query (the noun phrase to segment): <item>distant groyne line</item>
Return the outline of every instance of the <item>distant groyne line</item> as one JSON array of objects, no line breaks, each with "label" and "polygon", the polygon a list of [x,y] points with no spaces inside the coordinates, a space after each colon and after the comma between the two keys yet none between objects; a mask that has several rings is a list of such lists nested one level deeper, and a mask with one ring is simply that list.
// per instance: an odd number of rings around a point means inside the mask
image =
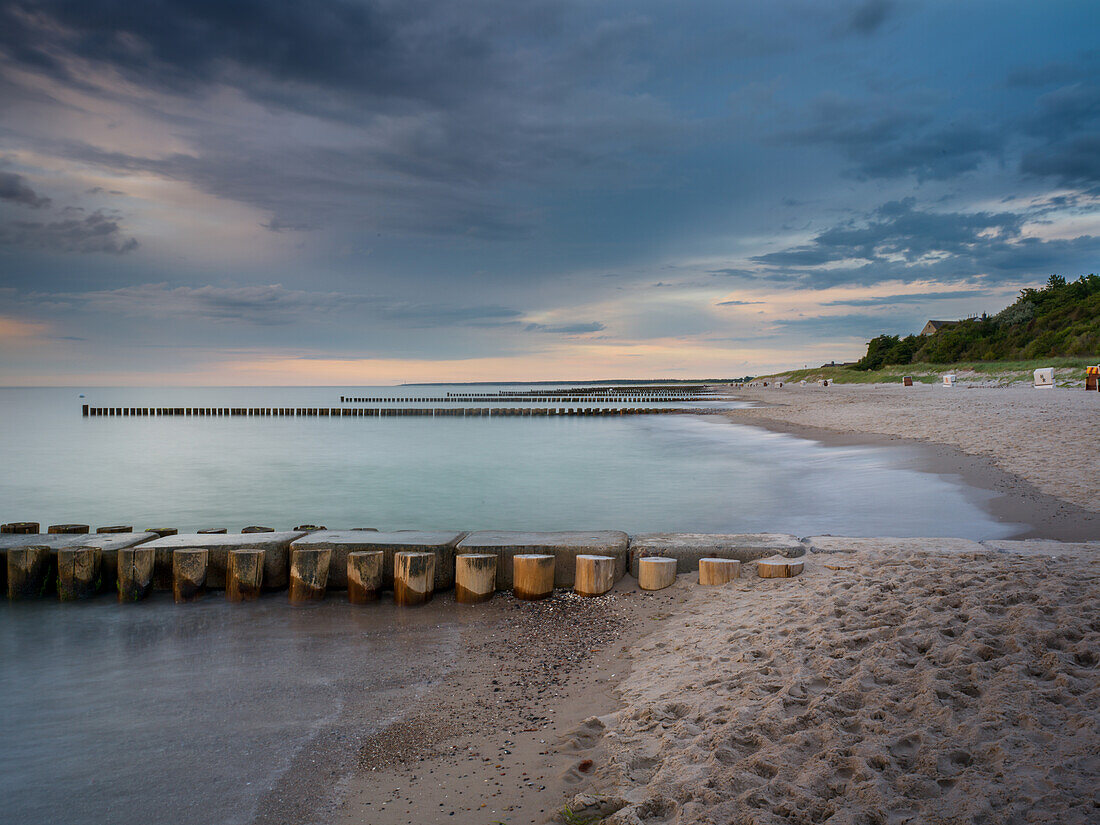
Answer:
[{"label": "distant groyne line", "polygon": [[547,417],[640,415],[696,412],[692,410],[663,407],[551,407],[503,408],[475,407],[427,408],[408,407],[390,408],[311,408],[293,407],[254,408],[224,407],[208,408],[174,407],[138,408],[94,407],[82,405],[83,417],[111,416],[116,417],[378,417],[418,416],[437,417]]},{"label": "distant groyne line", "polygon": [[465,395],[434,397],[408,397],[380,396],[363,397],[341,396],[340,403],[509,403],[593,403],[671,403],[716,400],[716,396],[710,395],[688,396],[615,396],[611,397],[597,396],[535,396],[487,395],[481,396]]}]

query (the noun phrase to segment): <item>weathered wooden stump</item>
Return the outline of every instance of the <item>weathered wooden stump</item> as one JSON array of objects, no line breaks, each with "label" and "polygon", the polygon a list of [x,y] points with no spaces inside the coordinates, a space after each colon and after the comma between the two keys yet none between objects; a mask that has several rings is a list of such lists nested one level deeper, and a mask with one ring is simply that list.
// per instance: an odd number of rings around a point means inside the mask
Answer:
[{"label": "weathered wooden stump", "polygon": [[779,557],[757,560],[757,568],[758,576],[762,578],[787,578],[796,576],[803,571],[804,563],[801,559],[794,559]]},{"label": "weathered wooden stump", "polygon": [[206,534],[210,535],[217,534],[227,534],[228,532],[227,528],[207,528],[196,531],[198,535],[199,534]]},{"label": "weathered wooden stump", "polygon": [[740,561],[732,559],[718,558],[704,558],[699,560],[699,584],[707,586],[723,585],[740,577]]},{"label": "weathered wooden stump", "polygon": [[205,586],[209,556],[208,550],[195,548],[175,548],[172,553],[173,587],[174,600],[178,603],[194,601],[202,597],[205,591]]},{"label": "weathered wooden stump", "polygon": [[90,533],[90,526],[86,524],[58,524],[48,526],[48,534],[86,534]]},{"label": "weathered wooden stump", "polygon": [[498,559],[495,554],[462,554],[456,556],[455,593],[457,602],[470,604],[486,601],[492,598],[496,588],[496,570]]},{"label": "weathered wooden stump", "polygon": [[576,556],[576,565],[574,590],[577,594],[585,596],[599,596],[609,591],[614,586],[615,562],[615,557],[588,554]]},{"label": "weathered wooden stump", "polygon": [[250,526],[242,529],[240,533],[244,534],[275,532],[274,528],[259,526]]},{"label": "weathered wooden stump", "polygon": [[40,524],[33,522],[14,522],[0,525],[0,534],[38,534],[40,530]]},{"label": "weathered wooden stump", "polygon": [[347,576],[349,601],[353,604],[365,604],[378,600],[382,587],[383,575],[384,551],[380,550],[350,551],[347,557]]},{"label": "weathered wooden stump", "polygon": [[153,548],[137,546],[118,549],[117,566],[117,581],[118,601],[123,602],[135,602],[146,598],[153,589],[153,577],[156,552]]},{"label": "weathered wooden stump", "polygon": [[102,549],[93,547],[80,547],[76,548],[60,548],[57,553],[58,574],[57,585],[59,599],[63,601],[73,601],[92,597],[100,590],[102,583],[101,577]]},{"label": "weathered wooden stump", "polygon": [[107,534],[130,533],[134,532],[134,529],[132,525],[116,525],[97,528],[96,533],[99,534]]},{"label": "weathered wooden stump", "polygon": [[159,528],[147,528],[145,532],[153,533],[154,534],[161,538],[169,536],[173,536],[178,534],[178,528],[157,527]]},{"label": "weathered wooden stump", "polygon": [[49,547],[43,546],[31,546],[7,549],[7,574],[8,598],[13,600],[37,598],[45,595],[48,587],[52,564]]},{"label": "weathered wooden stump", "polygon": [[290,602],[306,602],[324,599],[332,553],[331,548],[295,548],[290,551],[289,596]]},{"label": "weathered wooden stump", "polygon": [[521,554],[513,557],[513,593],[516,598],[524,600],[538,600],[552,595],[554,587],[555,556],[551,555],[535,554]]},{"label": "weathered wooden stump", "polygon": [[656,556],[642,558],[638,560],[638,582],[641,589],[649,591],[657,591],[668,587],[675,583],[678,563],[676,559]]},{"label": "weathered wooden stump", "polygon": [[435,571],[435,553],[400,551],[394,554],[394,600],[397,605],[408,606],[416,605],[429,601],[433,596]]},{"label": "weathered wooden stump", "polygon": [[226,599],[232,602],[252,601],[259,598],[262,587],[265,550],[258,548],[242,548],[229,551],[227,561],[226,584]]}]

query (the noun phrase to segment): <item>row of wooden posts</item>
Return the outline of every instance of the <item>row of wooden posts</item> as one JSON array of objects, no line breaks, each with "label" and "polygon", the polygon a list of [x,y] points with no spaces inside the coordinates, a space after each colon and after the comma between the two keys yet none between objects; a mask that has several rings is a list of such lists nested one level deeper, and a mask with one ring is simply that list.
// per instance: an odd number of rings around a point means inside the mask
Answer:
[{"label": "row of wooden posts", "polygon": [[[57,549],[57,591],[62,602],[91,598],[101,590],[102,550],[93,546]],[[46,591],[51,564],[51,549],[44,545],[8,549],[7,554],[8,598],[17,599],[40,597]],[[329,548],[291,548],[288,599],[298,604],[325,598],[333,550]],[[436,555],[430,552],[399,551],[394,554],[394,602],[399,605],[419,605],[433,598]],[[458,603],[478,603],[491,599],[496,589],[498,556],[494,554],[462,554],[455,556],[455,598]],[[119,602],[141,601],[152,592],[156,549],[139,545],[117,550],[117,590]],[[236,602],[257,600],[263,588],[264,548],[238,548],[228,552],[225,587],[226,599]],[[176,603],[194,602],[205,594],[210,551],[202,548],[175,548],[172,553],[172,590]],[[548,554],[521,554],[513,557],[513,595],[520,600],[540,600],[553,594],[556,558]],[[383,588],[383,550],[351,551],[347,556],[348,600],[355,605],[378,601]],[[584,597],[606,594],[615,584],[615,557],[603,555],[576,555],[574,591]],[[671,586],[677,578],[677,559],[655,556],[639,558],[638,581],[641,590],[656,591]],[[741,564],[737,559],[705,558],[699,561],[699,584],[722,585],[740,577]],[[757,562],[758,575],[765,578],[790,577],[802,571],[801,559],[764,559]]]},{"label": "row of wooden posts", "polygon": [[674,408],[579,408],[382,408],[186,408],[182,407],[164,408],[106,408],[83,405],[83,416],[192,416],[196,417],[235,416],[275,417],[284,416],[357,417],[422,416],[494,417],[509,416],[600,416],[672,413],[680,411]]},{"label": "row of wooden posts", "polygon": [[473,397],[460,396],[444,397],[358,397],[340,396],[341,403],[468,403],[475,400],[481,402],[559,403],[574,403],[600,401],[611,403],[654,402],[684,402],[714,400],[715,396],[710,395],[670,396],[660,395],[646,396],[505,396],[486,395]]}]

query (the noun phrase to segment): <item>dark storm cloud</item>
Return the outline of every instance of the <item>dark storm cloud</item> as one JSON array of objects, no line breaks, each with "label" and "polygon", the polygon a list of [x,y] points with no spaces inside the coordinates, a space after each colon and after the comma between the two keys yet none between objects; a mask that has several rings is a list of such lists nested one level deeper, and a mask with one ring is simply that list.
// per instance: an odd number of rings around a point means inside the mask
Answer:
[{"label": "dark storm cloud", "polygon": [[[64,217],[57,220],[36,221],[14,220],[0,224],[0,245],[37,250],[58,251],[66,253],[103,253],[121,255],[137,249],[139,244],[135,238],[126,236],[118,218],[97,212],[83,217]],[[71,214],[72,210],[65,210]]]},{"label": "dark storm cloud", "polygon": [[829,91],[812,103],[806,116],[806,125],[781,135],[784,140],[800,145],[828,145],[838,149],[853,164],[851,173],[858,178],[894,178],[911,175],[920,180],[944,180],[975,169],[982,161],[999,153],[1003,146],[1003,134],[994,127],[963,118],[945,123],[937,121],[934,108],[921,101],[897,101],[893,98],[849,98]]},{"label": "dark storm cloud", "polygon": [[896,4],[890,0],[866,0],[855,9],[847,23],[847,27],[849,31],[864,35],[871,35],[880,28],[896,10]]},{"label": "dark storm cloud", "polygon": [[1051,177],[1066,186],[1082,186],[1090,188],[1100,186],[1100,132],[1080,136],[1045,147],[1027,152],[1022,158],[1021,169],[1026,174],[1044,177]]},{"label": "dark storm cloud", "polygon": [[32,208],[40,208],[49,206],[51,202],[49,198],[39,195],[29,186],[25,183],[23,178],[18,174],[0,171],[0,199],[9,202]]}]

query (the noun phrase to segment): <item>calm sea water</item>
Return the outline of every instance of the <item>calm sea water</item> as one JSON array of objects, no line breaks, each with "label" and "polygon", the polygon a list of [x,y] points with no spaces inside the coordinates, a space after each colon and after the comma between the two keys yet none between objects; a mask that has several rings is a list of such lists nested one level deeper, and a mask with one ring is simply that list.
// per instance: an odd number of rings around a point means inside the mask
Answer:
[{"label": "calm sea water", "polygon": [[717,417],[653,416],[602,418],[151,418],[81,417],[80,403],[101,406],[337,406],[341,394],[427,395],[464,388],[113,389],[78,390],[0,389],[0,454],[8,471],[0,475],[0,519],[99,525],[168,526],[186,530],[224,526],[232,531],[254,524],[286,529],[305,522],[335,527],[494,529],[618,529],[626,531],[778,531],[799,534],[1005,536],[1015,532],[983,512],[983,495],[947,478],[913,471],[905,449],[862,447],[837,448],[735,424]]},{"label": "calm sea water", "polygon": [[[0,519],[152,526],[240,528],[253,523],[285,529],[304,522],[343,527],[491,529],[619,529],[627,531],[781,531],[799,534],[1007,536],[1017,527],[996,522],[981,506],[989,494],[963,487],[957,479],[917,472],[909,448],[830,447],[709,417],[675,416],[540,419],[314,418],[81,418],[80,403],[96,406],[337,406],[340,394],[368,395],[371,388],[83,390],[0,390]],[[106,598],[75,606],[46,602],[0,606],[0,819],[12,823],[249,823],[260,799],[316,737],[332,731],[367,731],[405,712],[428,681],[441,677],[456,656],[459,625],[469,614],[455,610],[352,609],[335,599],[309,610],[295,610],[277,595],[244,607],[215,598],[178,608],[162,595],[125,609]],[[425,396],[425,388],[387,389],[386,393]]]}]

